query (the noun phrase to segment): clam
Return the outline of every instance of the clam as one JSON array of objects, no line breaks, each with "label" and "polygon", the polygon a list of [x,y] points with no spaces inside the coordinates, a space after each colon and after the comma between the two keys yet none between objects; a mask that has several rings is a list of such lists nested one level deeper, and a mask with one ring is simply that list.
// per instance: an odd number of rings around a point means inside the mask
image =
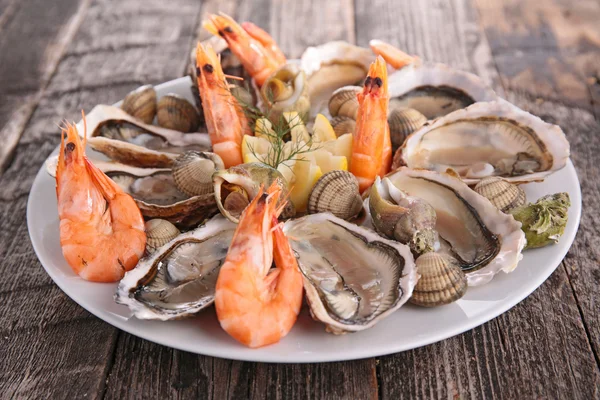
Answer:
[{"label": "clam", "polygon": [[467,184],[475,184],[485,176],[498,176],[514,183],[541,181],[548,175],[564,167],[569,156],[569,143],[560,127],[546,123],[539,118],[503,100],[477,103],[465,109],[459,110],[440,118],[424,126],[410,136],[399,150],[396,162],[414,169],[425,169],[438,171],[455,170]]},{"label": "clam", "polygon": [[344,134],[349,133],[353,134],[356,126],[356,122],[353,118],[349,117],[341,116],[333,117],[330,122],[332,126],[337,137],[339,137]]},{"label": "clam", "polygon": [[200,122],[200,116],[195,106],[183,98],[178,95],[170,93],[160,98],[158,102],[156,115],[158,125],[162,127],[186,133],[190,132],[194,132],[198,129]]},{"label": "clam", "polygon": [[299,267],[303,275],[307,301],[313,318],[325,324],[328,331],[337,334],[363,330],[372,326],[402,306],[408,299],[418,278],[415,270],[414,259],[408,247],[402,244],[381,237],[371,230],[347,222],[328,213],[319,213],[287,221],[284,226],[284,231],[298,260]]},{"label": "clam", "polygon": [[190,151],[179,156],[175,161],[172,168],[172,172],[175,183],[178,189],[189,196],[199,196],[213,193],[213,187],[212,174],[216,171],[224,168],[224,164],[221,158],[217,154],[209,152],[198,152]]},{"label": "clam", "polygon": [[412,296],[409,301],[414,304],[426,307],[432,307],[449,304],[463,297],[467,289],[467,277],[458,264],[451,256],[432,252],[427,252],[416,259],[416,268],[420,278],[415,287]]},{"label": "clam", "polygon": [[390,103],[388,114],[388,122],[393,151],[394,151],[402,145],[408,136],[419,129],[427,122],[427,118],[420,112],[414,109],[401,107],[393,103]]},{"label": "clam", "polygon": [[260,90],[262,100],[270,112],[268,117],[273,121],[278,121],[284,112],[296,111],[305,121],[308,116],[310,109],[310,101],[308,91],[307,81],[305,72],[296,64],[284,64],[267,79]]},{"label": "clam", "polygon": [[151,254],[155,250],[176,237],[181,233],[177,227],[167,220],[157,218],[146,221],[145,228],[147,238],[146,247],[147,252]]},{"label": "clam", "polygon": [[498,95],[477,76],[467,72],[457,70],[443,64],[437,64],[417,62],[406,66],[388,76],[388,86],[391,100],[402,106],[418,110],[429,120],[448,114],[456,110],[464,108],[476,102],[484,102],[496,100]]},{"label": "clam", "polygon": [[415,255],[433,251],[437,237],[435,229],[436,223],[436,212],[427,202],[420,198],[409,196],[401,190],[396,187],[385,177],[382,181],[378,176],[370,191],[369,198],[369,207],[373,225],[379,233],[409,246]]},{"label": "clam", "polygon": [[194,226],[217,213],[218,209],[212,192],[198,196],[189,196],[178,189],[171,170],[167,168],[139,168],[112,162],[93,161],[95,165],[114,181],[125,192],[133,197],[143,216],[147,219],[161,218],[167,220],[180,228],[187,229]]},{"label": "clam", "polygon": [[346,220],[352,219],[358,215],[363,208],[363,202],[359,190],[358,180],[348,171],[334,170],[323,175],[315,184],[309,196],[307,209],[309,214],[314,214],[322,212],[329,212],[339,218]]},{"label": "clam", "polygon": [[125,112],[147,124],[151,124],[157,112],[157,95],[155,90],[152,85],[144,85],[134,90],[128,94],[126,96],[123,100],[121,107]]},{"label": "clam", "polygon": [[363,88],[359,86],[345,86],[334,91],[329,101],[328,107],[330,115],[333,117],[348,117],[356,120],[358,108],[358,102],[357,95]]},{"label": "clam", "polygon": [[235,230],[235,225],[222,217],[218,216],[194,230],[180,235],[158,248],[146,258],[141,259],[135,269],[129,271],[119,283],[115,297],[117,303],[127,305],[137,319],[169,320],[192,316],[213,303],[217,278],[221,266],[224,262]]},{"label": "clam", "polygon": [[[98,105],[86,116],[87,130],[87,142],[93,149],[102,153],[113,160],[136,167],[167,168],[171,166],[178,155],[188,150],[203,151],[210,151],[211,143],[208,134],[202,133],[185,133],[143,123],[134,118],[119,108],[105,105]],[[76,127],[82,136],[84,132],[83,122],[79,122]]]},{"label": "clam", "polygon": [[[287,182],[280,172],[273,168],[260,163],[248,163],[216,171],[213,175],[213,181],[214,195],[217,205],[223,216],[235,223],[238,223],[240,215],[249,203],[258,193],[261,186],[268,187],[275,181],[287,192]],[[295,211],[291,202],[290,202],[280,217],[284,218],[295,215]]]},{"label": "clam", "polygon": [[305,72],[308,78],[308,85],[312,116],[327,109],[327,103],[334,91],[339,88],[349,85],[354,85],[361,82],[366,77],[369,66],[374,57],[370,50],[341,41],[332,41],[319,46],[307,48],[301,57],[301,67]]},{"label": "clam", "polygon": [[521,253],[526,242],[524,234],[519,223],[512,216],[502,213],[484,197],[472,190],[459,178],[450,174],[405,168],[401,168],[388,176],[390,183],[410,196],[420,198],[427,202],[436,212],[436,229],[440,243],[436,243],[436,251],[453,256],[466,274],[470,286],[480,285],[489,282],[498,271],[508,273],[515,269],[522,256]]},{"label": "clam", "polygon": [[490,200],[492,204],[505,213],[514,208],[524,205],[526,202],[526,195],[524,190],[520,187],[498,177],[486,177],[479,182],[474,188],[476,192]]},{"label": "clam", "polygon": [[568,221],[568,209],[571,205],[568,193],[564,192],[551,195],[544,196],[534,203],[514,208],[508,212],[517,220],[522,223],[522,229],[525,233],[527,241],[526,249],[541,247],[558,242],[563,233]]}]

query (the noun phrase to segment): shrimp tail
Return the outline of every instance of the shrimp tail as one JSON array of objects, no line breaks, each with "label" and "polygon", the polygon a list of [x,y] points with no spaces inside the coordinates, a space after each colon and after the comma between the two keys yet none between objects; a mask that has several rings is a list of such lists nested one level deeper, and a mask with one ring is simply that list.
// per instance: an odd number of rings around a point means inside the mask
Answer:
[{"label": "shrimp tail", "polygon": [[374,53],[379,56],[383,57],[386,62],[396,69],[400,69],[407,65],[412,64],[419,61],[419,57],[408,55],[408,54],[393,46],[380,40],[373,39],[369,43],[371,48]]}]

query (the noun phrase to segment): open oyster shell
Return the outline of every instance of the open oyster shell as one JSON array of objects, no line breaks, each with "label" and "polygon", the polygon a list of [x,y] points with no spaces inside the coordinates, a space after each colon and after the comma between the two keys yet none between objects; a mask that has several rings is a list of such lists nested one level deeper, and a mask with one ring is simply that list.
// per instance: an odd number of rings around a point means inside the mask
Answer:
[{"label": "open oyster shell", "polygon": [[[143,123],[117,107],[106,105],[98,105],[86,116],[87,130],[87,142],[93,149],[102,153],[111,159],[119,162],[137,167],[146,167],[159,168],[170,167],[178,154],[189,150],[202,151],[211,151],[211,142],[207,133],[185,133]],[[84,134],[83,120],[76,125],[79,133]]]},{"label": "open oyster shell", "polygon": [[213,303],[217,278],[221,266],[225,260],[236,226],[221,216],[217,216],[195,230],[180,235],[157,249],[149,256],[140,260],[136,268],[126,273],[123,279],[119,283],[115,297],[117,303],[127,305],[138,319],[149,319],[168,320],[177,319],[195,314]]},{"label": "open oyster shell", "polygon": [[405,165],[409,167],[440,171],[445,171],[450,168],[457,172],[466,183],[475,184],[481,179],[488,176],[500,176],[510,182],[523,182],[541,181],[548,175],[564,167],[570,154],[569,144],[560,126],[550,124],[504,100],[477,103],[465,109],[456,111],[427,124],[409,137],[395,157],[394,166]]},{"label": "open oyster shell", "polygon": [[374,54],[368,49],[356,46],[343,41],[332,41],[316,47],[308,47],[301,57],[301,68],[306,72],[310,102],[310,113],[312,117],[321,111],[327,113],[328,101],[335,90],[344,86],[360,83],[366,76],[370,64],[375,58]]},{"label": "open oyster shell", "polygon": [[510,272],[514,270],[522,257],[521,253],[526,243],[525,236],[521,229],[521,224],[511,216],[501,212],[487,199],[474,191],[458,178],[449,174],[430,171],[402,168],[388,176],[391,183],[411,196],[422,198],[434,208],[436,213],[436,230],[439,236],[440,245],[439,252],[448,254],[457,259],[463,271],[467,274],[468,284],[474,286],[489,282],[498,271]]},{"label": "open oyster shell", "polygon": [[286,222],[284,228],[303,274],[305,291],[313,318],[326,324],[327,330],[337,334],[367,329],[403,305],[410,297],[418,278],[413,257],[407,246],[381,237],[372,231],[347,222],[328,213],[319,213]]},{"label": "open oyster shell", "polygon": [[433,119],[445,115],[458,109],[464,108],[476,102],[497,100],[497,94],[484,83],[482,79],[475,75],[467,72],[454,69],[444,64],[418,62],[404,67],[388,76],[388,85],[391,101],[403,107],[415,109],[429,119]]}]

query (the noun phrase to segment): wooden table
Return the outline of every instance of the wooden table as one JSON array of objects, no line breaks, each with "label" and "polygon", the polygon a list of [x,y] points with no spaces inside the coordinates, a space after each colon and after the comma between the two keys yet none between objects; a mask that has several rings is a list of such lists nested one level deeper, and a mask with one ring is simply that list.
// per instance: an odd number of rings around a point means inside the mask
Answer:
[{"label": "wooden table", "polygon": [[[0,0],[0,167],[0,286],[0,398],[15,398],[258,398],[579,398],[600,398],[599,348],[600,344],[600,127],[600,2],[596,0],[451,0],[384,1],[380,0],[293,1],[263,0],[244,1],[78,0]],[[195,40],[207,37],[199,25],[204,15],[221,9],[239,20],[251,20],[270,31],[289,57],[298,57],[306,46],[340,39],[366,46],[370,38],[381,38],[425,59],[443,62],[479,75],[507,99],[553,123],[561,124],[568,137],[583,192],[583,213],[580,230],[570,252],[548,281],[515,308],[478,328],[436,344],[395,355],[341,363],[294,365],[258,364],[200,356],[163,347],[124,333],[96,318],[68,298],[44,272],[31,247],[25,222],[27,197],[35,174],[59,140],[56,124],[63,119],[78,120],[82,108],[89,111],[97,103],[113,103],[140,84],[157,83],[183,76]]]}]

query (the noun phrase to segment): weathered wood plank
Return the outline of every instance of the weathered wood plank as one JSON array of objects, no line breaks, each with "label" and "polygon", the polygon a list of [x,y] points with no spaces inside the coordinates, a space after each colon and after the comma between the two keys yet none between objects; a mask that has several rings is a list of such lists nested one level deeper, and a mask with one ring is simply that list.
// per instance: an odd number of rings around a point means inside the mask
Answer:
[{"label": "weathered wood plank", "polygon": [[[381,358],[378,371],[382,379],[380,390],[384,398],[416,398],[465,397],[469,398],[566,397],[590,398],[598,395],[600,377],[577,306],[565,269],[561,266],[546,283],[522,304],[493,321],[464,334],[437,344],[405,353]],[[493,57],[485,37],[479,28],[477,11],[470,2],[457,0],[449,2],[427,1],[410,3],[402,7],[392,7],[388,3],[368,1],[357,3],[358,42],[362,44],[375,37],[389,41],[428,60],[441,61],[456,67],[476,72],[503,94],[506,81],[500,65],[500,76],[495,68],[497,57]],[[527,108],[543,117],[553,116],[556,123],[571,126],[566,131],[572,142],[577,137],[584,141],[590,141],[593,118],[589,112],[546,102],[544,108]],[[490,20],[508,21],[490,13]],[[528,59],[523,65],[527,68],[535,68]],[[528,102],[516,101],[521,107],[530,106]],[[518,100],[512,93],[508,92],[510,100]],[[528,79],[518,85],[530,84]],[[510,85],[506,85],[507,91],[514,88]],[[375,25],[368,21],[379,20]],[[572,255],[565,263],[576,257]],[[548,94],[538,92],[537,96]]]},{"label": "weathered wood plank", "polygon": [[77,29],[88,6],[89,0],[62,0],[54,3],[53,7],[47,7],[45,2],[38,0],[28,0],[17,3],[10,3],[0,17],[0,54],[11,55],[0,58],[0,133],[0,139],[4,145],[0,148],[0,175],[10,160],[15,147],[31,114],[39,102],[43,90],[47,84],[73,35]]}]

